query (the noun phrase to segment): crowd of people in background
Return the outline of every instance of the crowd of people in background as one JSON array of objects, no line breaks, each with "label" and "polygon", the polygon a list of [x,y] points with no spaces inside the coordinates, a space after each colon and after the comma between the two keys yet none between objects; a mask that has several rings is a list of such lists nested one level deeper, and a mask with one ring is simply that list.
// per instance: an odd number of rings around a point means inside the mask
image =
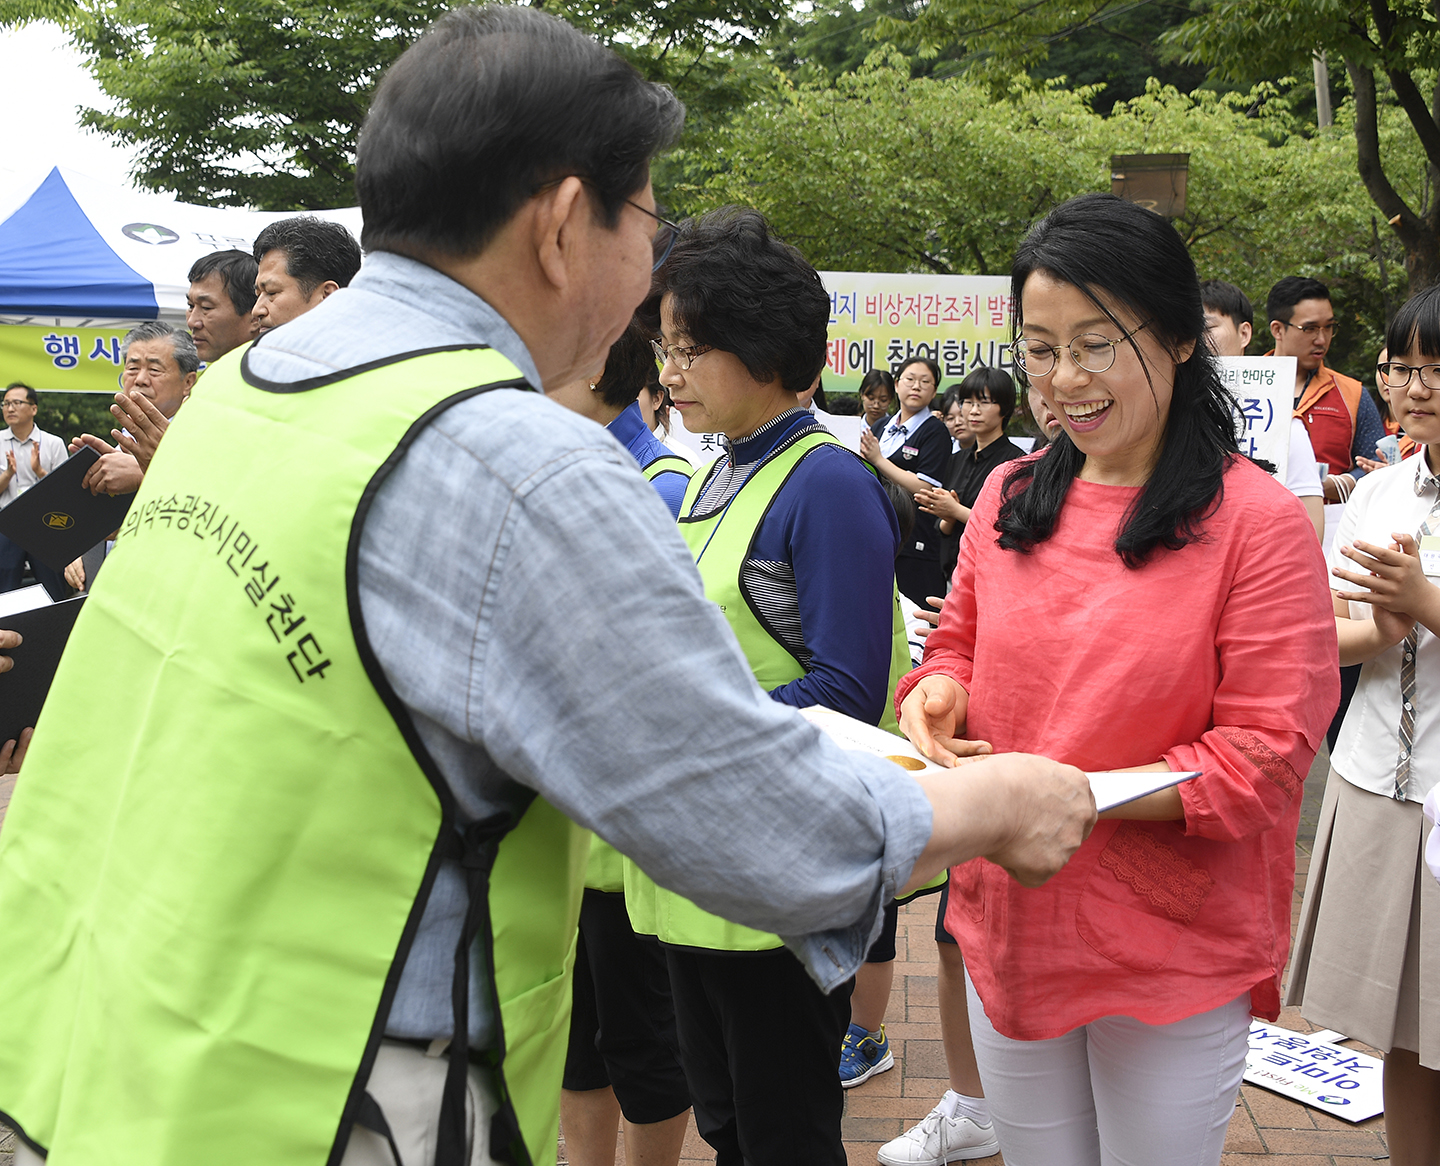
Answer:
[{"label": "crowd of people in background", "polygon": [[[1003,1153],[1009,1166],[1220,1162],[1254,1017],[1275,1020],[1283,1004],[1383,1051],[1391,1162],[1440,1163],[1440,882],[1426,868],[1423,805],[1440,783],[1440,287],[1419,293],[1392,320],[1370,389],[1325,364],[1337,325],[1329,289],[1311,278],[1283,278],[1265,297],[1271,355],[1296,360],[1286,479],[1242,455],[1217,358],[1253,348],[1253,303],[1233,284],[1200,280],[1181,237],[1163,217],[1107,194],[1070,199],[1037,221],[1014,258],[1012,365],[977,368],[950,386],[928,357],[868,371],[852,400],[822,387],[830,301],[814,268],[755,211],[733,207],[674,224],[653,208],[648,159],[676,136],[683,110],[596,44],[535,9],[455,11],[402,57],[378,92],[359,152],[366,253],[344,227],[307,215],[275,221],[244,251],[209,254],[191,268],[186,326],[142,323],[124,337],[115,430],[70,442],[98,455],[84,485],[99,495],[182,487],[285,503],[283,589],[240,590],[168,548],[108,539],[61,574],[28,562],[52,596],[90,589],[113,553],[114,597],[75,633],[88,674],[62,673],[0,864],[0,918],[47,966],[0,972],[0,1108],[21,1124],[21,1166],[91,1138],[52,1097],[87,1090],[82,1122],[112,1132],[119,1103],[85,1077],[86,1040],[117,1041],[174,1095],[241,1085],[259,1145],[336,1145],[343,1164],[490,1162],[491,1138],[543,1145],[557,1092],[571,1164],[610,1164],[619,1130],[632,1163],[678,1163],[689,1113],[721,1166],[844,1163],[843,1096],[896,1064],[885,1030],[900,902],[935,893],[939,1012],[950,1086],[926,1117],[878,1151],[883,1166],[936,1166]],[[287,1031],[287,1001],[266,1000],[268,1081],[196,981],[246,941],[265,953],[254,981],[335,986]],[[92,940],[131,962],[98,988],[70,920],[104,931],[107,877],[142,885],[153,868],[167,875],[135,918],[182,914],[193,933],[178,956],[156,934]],[[3,506],[62,464],[66,443],[37,427],[36,390],[13,383],[4,395]],[[947,774],[913,779],[886,759],[837,749],[794,712],[819,707],[905,736]],[[173,849],[159,826],[110,845],[131,796],[151,806],[194,756],[193,786],[215,801]],[[1329,731],[1331,767],[1293,961],[1289,939],[1302,785]],[[86,704],[93,690],[132,683],[190,693],[212,723],[181,725],[153,707],[125,723]],[[1097,817],[1080,770],[1197,773]],[[514,137],[436,113],[435,90],[518,110],[533,157],[513,158]],[[106,867],[23,907],[52,869],[67,808],[82,854],[104,849]],[[276,890],[232,929],[224,893],[199,905],[168,883]],[[349,922],[320,944],[271,907],[310,899]],[[331,750],[369,783],[404,772],[392,803],[325,784]],[[527,78],[559,61],[576,89],[537,119]],[[230,465],[221,435],[244,420],[268,426],[260,462]],[[216,1136],[180,1105],[153,1115],[156,1144]],[[282,776],[244,803],[218,758],[245,747],[248,768]],[[117,1001],[149,1012],[133,1034],[78,1023]],[[671,437],[672,422],[719,439],[720,456],[698,467]],[[21,585],[27,553],[0,537],[0,591]],[[825,425],[850,409],[864,418],[857,457]],[[338,468],[319,476],[299,456],[322,430]],[[203,1032],[195,1082],[163,1056]],[[234,818],[273,815],[252,862]],[[176,999],[150,1007],[158,967],[179,969]],[[477,134],[495,133],[514,176],[501,176]],[[374,844],[354,882],[328,872]],[[195,602],[218,612],[213,622],[166,614]],[[140,595],[148,606],[135,636],[123,612]],[[290,667],[266,672],[271,635]],[[1326,548],[1326,503],[1345,506]],[[29,736],[0,760],[18,770]]]}]

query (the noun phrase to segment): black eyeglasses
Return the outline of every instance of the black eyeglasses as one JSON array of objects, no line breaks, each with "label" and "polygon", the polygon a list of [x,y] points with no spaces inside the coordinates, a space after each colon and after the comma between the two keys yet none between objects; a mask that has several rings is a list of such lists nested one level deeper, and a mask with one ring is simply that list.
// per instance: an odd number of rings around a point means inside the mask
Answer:
[{"label": "black eyeglasses", "polygon": [[[652,271],[657,270],[666,260],[674,247],[680,229],[679,225],[665,218],[655,211],[648,209],[628,198],[622,198],[622,202],[656,220],[657,225],[652,241],[653,260]],[[533,194],[564,181],[564,176],[541,184],[534,188]],[[598,185],[590,178],[580,175],[575,175],[581,183],[599,191]]]},{"label": "black eyeglasses", "polygon": [[1440,390],[1440,364],[1432,364],[1420,366],[1411,366],[1397,362],[1388,362],[1376,366],[1381,379],[1387,387],[1394,389],[1402,389],[1408,386],[1413,376],[1418,375],[1421,385],[1428,390]]},{"label": "black eyeglasses", "polygon": [[1284,327],[1293,329],[1301,332],[1308,338],[1312,338],[1318,334],[1332,338],[1336,330],[1336,322],[1332,321],[1328,323],[1309,323],[1302,325],[1297,325],[1284,321],[1280,321]]}]

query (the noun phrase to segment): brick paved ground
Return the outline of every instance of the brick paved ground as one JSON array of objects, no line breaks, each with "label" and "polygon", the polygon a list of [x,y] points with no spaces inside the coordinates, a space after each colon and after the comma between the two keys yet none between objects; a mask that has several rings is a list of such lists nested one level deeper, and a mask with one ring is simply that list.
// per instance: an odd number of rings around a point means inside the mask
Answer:
[{"label": "brick paved ground", "polygon": [[[851,1166],[874,1166],[877,1147],[923,1117],[947,1087],[945,1064],[939,1036],[933,935],[934,899],[929,897],[901,911],[895,980],[887,1027],[896,1054],[896,1068],[847,1093],[843,1131]],[[1245,1084],[1229,1130],[1222,1166],[1354,1166],[1387,1159],[1382,1115],[1357,1127]],[[1297,848],[1298,876],[1293,912],[1297,915],[1328,761],[1323,753],[1306,784],[1306,801]],[[682,1160],[686,1164],[713,1162],[713,1154],[695,1131],[692,1120]],[[13,1135],[0,1126],[0,1166],[12,1166]],[[1290,1010],[1279,1023],[1304,1031],[1315,1029]],[[999,1155],[983,1160],[985,1166],[1001,1166],[1003,1159]],[[566,1162],[562,1133],[559,1162]],[[623,1163],[623,1153],[617,1145],[617,1163]]]}]

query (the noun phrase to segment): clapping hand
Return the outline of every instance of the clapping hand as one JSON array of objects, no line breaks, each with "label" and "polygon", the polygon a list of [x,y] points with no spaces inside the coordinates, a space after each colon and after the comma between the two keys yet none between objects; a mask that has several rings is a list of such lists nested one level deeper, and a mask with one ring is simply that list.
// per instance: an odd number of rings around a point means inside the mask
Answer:
[{"label": "clapping hand", "polygon": [[932,610],[926,610],[922,608],[916,608],[915,617],[927,626],[915,628],[915,637],[922,640],[926,639],[937,626],[944,600],[935,596],[926,596],[926,602]]},{"label": "clapping hand", "polygon": [[120,450],[133,456],[143,472],[148,469],[157,447],[170,423],[150,400],[138,392],[116,393],[115,402],[109,409],[121,423],[123,430],[112,430],[112,435]]},{"label": "clapping hand", "polygon": [[914,496],[917,504],[922,511],[941,519],[947,519],[953,522],[967,522],[969,515],[969,509],[961,505],[955,492],[936,487],[932,487],[918,492]]},{"label": "clapping hand", "polygon": [[874,463],[882,459],[883,455],[880,450],[879,440],[869,428],[862,426],[860,437],[860,452],[867,461]]},{"label": "clapping hand", "polygon": [[32,438],[30,443],[31,449],[30,458],[31,468],[37,480],[45,476],[45,472],[42,468],[39,441]]},{"label": "clapping hand", "polygon": [[1360,591],[1335,591],[1341,600],[1371,604],[1377,631],[1392,644],[1397,643],[1408,634],[1415,621],[1411,612],[1418,611],[1433,601],[1435,588],[1425,576],[1414,538],[1410,533],[1395,533],[1390,547],[1381,547],[1357,540],[1354,545],[1341,548],[1341,554],[1359,565],[1367,574],[1335,568],[1331,572],[1334,576],[1365,589]]},{"label": "clapping hand", "polygon": [[116,495],[136,492],[143,480],[144,471],[135,457],[110,445],[99,438],[87,433],[73,440],[70,444],[72,454],[86,445],[100,455],[99,460],[89,468],[80,485],[96,496],[103,494]]},{"label": "clapping hand", "polygon": [[34,732],[33,726],[22,730],[18,741],[13,739],[5,742],[0,748],[0,775],[19,773]]}]

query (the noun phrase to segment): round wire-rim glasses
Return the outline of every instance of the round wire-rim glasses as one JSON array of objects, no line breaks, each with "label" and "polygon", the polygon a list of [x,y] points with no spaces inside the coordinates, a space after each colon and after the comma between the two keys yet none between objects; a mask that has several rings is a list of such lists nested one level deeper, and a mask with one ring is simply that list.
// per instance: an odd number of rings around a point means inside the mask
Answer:
[{"label": "round wire-rim glasses", "polygon": [[[1117,346],[1146,328],[1151,321],[1147,320],[1114,340],[1099,333],[1090,332],[1074,337],[1064,346],[1049,345],[1037,339],[1022,339],[1016,343],[1013,350],[1015,362],[1027,375],[1034,377],[1048,376],[1054,371],[1062,349],[1067,349],[1077,367],[1092,374],[1107,372],[1115,363]],[[1084,345],[1078,352],[1077,345]]]},{"label": "round wire-rim glasses", "polygon": [[1395,389],[1402,389],[1408,386],[1414,374],[1418,374],[1422,386],[1429,390],[1440,390],[1440,364],[1413,366],[1393,361],[1377,365],[1377,372],[1388,388]]}]

